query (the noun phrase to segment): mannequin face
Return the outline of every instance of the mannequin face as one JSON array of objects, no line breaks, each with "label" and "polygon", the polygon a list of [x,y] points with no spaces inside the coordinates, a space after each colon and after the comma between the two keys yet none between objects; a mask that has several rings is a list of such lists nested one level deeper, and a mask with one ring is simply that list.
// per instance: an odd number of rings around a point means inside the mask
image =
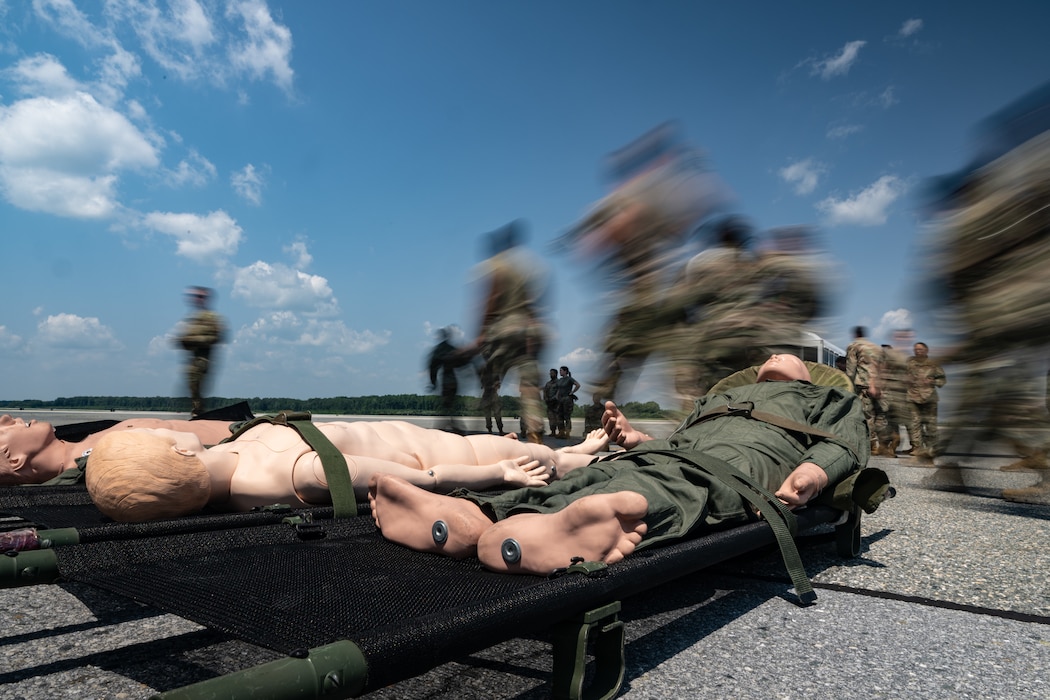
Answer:
[{"label": "mannequin face", "polygon": [[788,354],[774,354],[760,367],[757,379],[760,382],[774,380],[788,381],[797,380],[811,381],[811,377],[807,367],[801,359],[794,355]]},{"label": "mannequin face", "polygon": [[[31,483],[47,479],[36,479],[37,471],[42,469],[46,472],[49,465],[33,465],[33,459],[50,444],[56,441],[53,427],[50,423],[33,421],[29,422],[6,414],[0,417],[0,484]],[[51,473],[47,478],[56,475]]]}]

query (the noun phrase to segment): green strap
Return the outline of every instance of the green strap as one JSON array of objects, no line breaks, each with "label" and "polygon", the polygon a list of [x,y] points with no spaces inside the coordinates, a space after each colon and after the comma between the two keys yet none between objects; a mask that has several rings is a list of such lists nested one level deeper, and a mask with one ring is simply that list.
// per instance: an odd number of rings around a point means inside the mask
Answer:
[{"label": "green strap", "polygon": [[635,454],[661,454],[690,463],[729,487],[754,506],[769,524],[776,538],[786,568],[801,602],[806,605],[815,602],[817,597],[803,565],[795,542],[793,538],[797,532],[797,519],[790,509],[774,495],[749,477],[722,460],[701,452],[690,452],[674,450],[647,449],[643,447],[630,451]]},{"label": "green strap", "polygon": [[222,442],[233,441],[247,430],[261,423],[269,423],[289,427],[295,430],[318,455],[321,460],[334,508],[334,518],[353,517],[357,515],[357,507],[353,487],[345,457],[313,423],[309,412],[289,412],[285,411],[272,416],[262,416],[232,427],[233,435]]}]

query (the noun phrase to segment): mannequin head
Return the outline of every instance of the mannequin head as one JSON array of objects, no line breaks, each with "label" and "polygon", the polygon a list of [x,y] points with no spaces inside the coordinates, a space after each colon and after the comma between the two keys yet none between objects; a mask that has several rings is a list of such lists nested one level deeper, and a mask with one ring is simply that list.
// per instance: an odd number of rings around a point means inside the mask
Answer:
[{"label": "mannequin head", "polygon": [[198,511],[207,504],[211,490],[209,473],[192,445],[188,446],[172,431],[129,430],[104,436],[90,453],[85,475],[88,491],[99,510],[114,520],[122,522],[138,522],[182,516]]},{"label": "mannequin head", "polygon": [[62,471],[61,460],[47,457],[40,457],[43,451],[57,441],[51,423],[23,420],[6,414],[0,417],[0,485],[11,485],[31,483],[40,483],[55,476]]},{"label": "mannequin head", "polygon": [[759,368],[757,382],[776,380],[783,381],[791,381],[796,380],[811,381],[811,375],[804,362],[795,355],[787,354],[774,354]]}]

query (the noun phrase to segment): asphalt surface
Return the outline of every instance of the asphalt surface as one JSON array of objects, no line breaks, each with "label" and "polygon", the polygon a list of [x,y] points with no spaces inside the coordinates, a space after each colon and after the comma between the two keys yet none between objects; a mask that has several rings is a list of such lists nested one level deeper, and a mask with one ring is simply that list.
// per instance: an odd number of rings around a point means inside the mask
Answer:
[{"label": "asphalt surface", "polygon": [[[888,471],[898,495],[863,520],[862,554],[854,560],[841,560],[829,538],[817,535],[802,545],[802,556],[820,598],[814,607],[797,607],[777,552],[754,553],[622,601],[627,630],[627,672],[622,698],[1050,698],[1050,505],[1010,503],[998,497],[1000,489],[1026,486],[1038,480],[1034,472],[1000,472],[997,467],[1014,459],[995,445],[982,445],[979,456],[963,459],[966,489],[960,493],[922,485],[933,469],[908,458],[873,458],[870,464]],[[278,658],[274,652],[209,631],[189,622],[81,584],[0,590],[4,622],[0,627],[0,699],[104,698],[137,699]],[[372,698],[542,698],[551,696],[549,642],[540,637],[512,640],[366,696]],[[665,427],[654,423],[645,428],[657,433]]]}]

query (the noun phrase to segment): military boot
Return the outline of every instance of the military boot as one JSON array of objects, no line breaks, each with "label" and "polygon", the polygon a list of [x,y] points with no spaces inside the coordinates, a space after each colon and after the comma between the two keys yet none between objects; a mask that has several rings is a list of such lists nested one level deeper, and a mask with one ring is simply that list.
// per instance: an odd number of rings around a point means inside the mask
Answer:
[{"label": "military boot", "polygon": [[1019,461],[999,467],[1001,471],[1015,471],[1042,470],[1048,468],[1047,456],[1047,452],[1039,450],[1022,457]]},{"label": "military boot", "polygon": [[897,448],[899,447],[901,440],[899,435],[894,435],[887,446],[885,452],[886,456],[893,458],[897,458]]}]

